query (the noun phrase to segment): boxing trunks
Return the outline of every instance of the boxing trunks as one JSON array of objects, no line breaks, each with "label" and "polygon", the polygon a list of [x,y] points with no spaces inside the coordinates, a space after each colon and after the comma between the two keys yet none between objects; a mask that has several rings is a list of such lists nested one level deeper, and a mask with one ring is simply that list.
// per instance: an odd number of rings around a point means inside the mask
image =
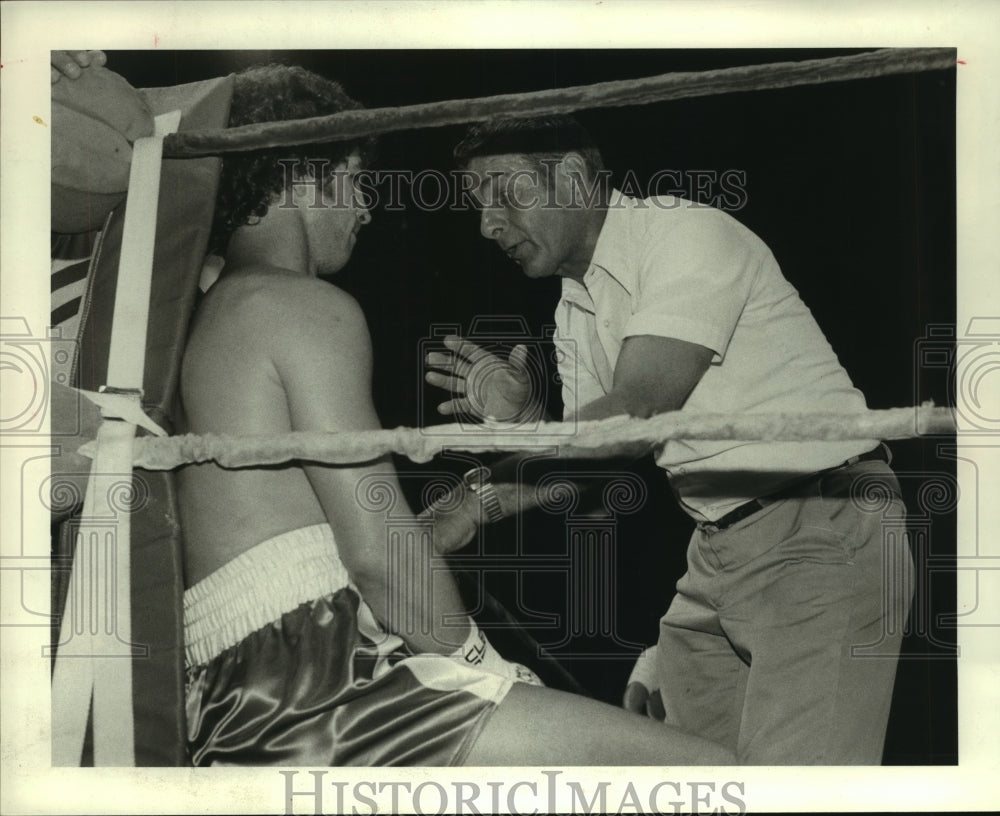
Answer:
[{"label": "boxing trunks", "polygon": [[339,557],[330,526],[318,525],[289,532],[255,546],[186,591],[184,601],[187,678],[186,711],[190,757],[194,765],[280,765],[325,766],[457,765],[464,760],[487,720],[511,687],[512,680],[442,655],[414,655],[400,638],[385,631],[353,585]]}]

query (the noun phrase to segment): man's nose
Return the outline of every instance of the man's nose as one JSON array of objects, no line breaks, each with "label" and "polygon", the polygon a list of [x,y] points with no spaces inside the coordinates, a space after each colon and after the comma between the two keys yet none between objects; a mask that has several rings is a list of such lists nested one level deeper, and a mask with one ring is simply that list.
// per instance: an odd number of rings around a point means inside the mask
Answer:
[{"label": "man's nose", "polygon": [[481,233],[485,238],[494,240],[498,238],[502,232],[505,224],[504,218],[499,210],[488,207],[484,207],[481,213],[480,226]]}]

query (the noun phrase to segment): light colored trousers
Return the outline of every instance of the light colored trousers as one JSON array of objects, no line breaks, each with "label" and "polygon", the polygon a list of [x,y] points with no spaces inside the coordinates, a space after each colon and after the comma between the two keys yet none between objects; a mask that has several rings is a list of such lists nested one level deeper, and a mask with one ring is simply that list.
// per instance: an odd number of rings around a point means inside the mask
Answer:
[{"label": "light colored trousers", "polygon": [[[837,470],[724,530],[696,529],[688,546],[688,571],[677,584],[677,593],[661,623],[658,653],[661,690],[668,723],[731,747],[741,763],[759,765],[820,764],[880,764],[901,638],[913,593],[913,563],[901,522],[906,517],[896,478],[886,464],[874,460]],[[884,486],[884,502],[851,497],[851,486],[857,477],[877,477]]]}]

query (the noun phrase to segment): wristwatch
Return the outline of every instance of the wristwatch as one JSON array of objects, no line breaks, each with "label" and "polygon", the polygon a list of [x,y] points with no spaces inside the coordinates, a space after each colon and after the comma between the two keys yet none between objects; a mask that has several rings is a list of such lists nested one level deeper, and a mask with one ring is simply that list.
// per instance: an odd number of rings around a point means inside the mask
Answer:
[{"label": "wristwatch", "polygon": [[495,487],[490,480],[492,475],[489,468],[481,466],[467,471],[463,476],[463,481],[466,487],[477,497],[488,522],[493,523],[503,519],[503,514]]}]

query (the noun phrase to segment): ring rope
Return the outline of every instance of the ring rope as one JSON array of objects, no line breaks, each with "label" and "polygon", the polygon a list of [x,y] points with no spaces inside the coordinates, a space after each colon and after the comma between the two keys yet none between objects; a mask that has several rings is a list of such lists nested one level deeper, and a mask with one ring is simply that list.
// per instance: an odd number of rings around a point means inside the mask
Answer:
[{"label": "ring rope", "polygon": [[756,91],[954,68],[958,54],[955,48],[888,48],[849,56],[745,66],[694,72],[676,72],[645,78],[614,81],[533,92],[434,102],[405,106],[347,111],[327,116],[241,126],[227,129],[179,132],[168,137],[164,145],[164,157],[176,158],[349,139],[396,131],[461,124],[497,117],[525,117],[570,112],[583,109],[635,105],[726,93]]},{"label": "ring rope", "polygon": [[668,412],[645,420],[625,416],[575,423],[553,422],[534,425],[528,429],[515,425],[469,426],[460,424],[331,433],[295,432],[265,436],[189,435],[138,438],[134,445],[134,465],[148,470],[170,470],[185,464],[213,461],[224,467],[235,468],[272,465],[298,460],[329,464],[364,463],[389,453],[401,454],[421,464],[447,449],[479,453],[501,451],[508,453],[557,446],[569,456],[575,449],[581,454],[625,443],[645,442],[654,443],[675,439],[783,441],[840,441],[854,439],[905,439],[923,435],[953,434],[956,426],[950,409],[927,406],[876,410],[854,414],[816,413],[731,414]]}]

